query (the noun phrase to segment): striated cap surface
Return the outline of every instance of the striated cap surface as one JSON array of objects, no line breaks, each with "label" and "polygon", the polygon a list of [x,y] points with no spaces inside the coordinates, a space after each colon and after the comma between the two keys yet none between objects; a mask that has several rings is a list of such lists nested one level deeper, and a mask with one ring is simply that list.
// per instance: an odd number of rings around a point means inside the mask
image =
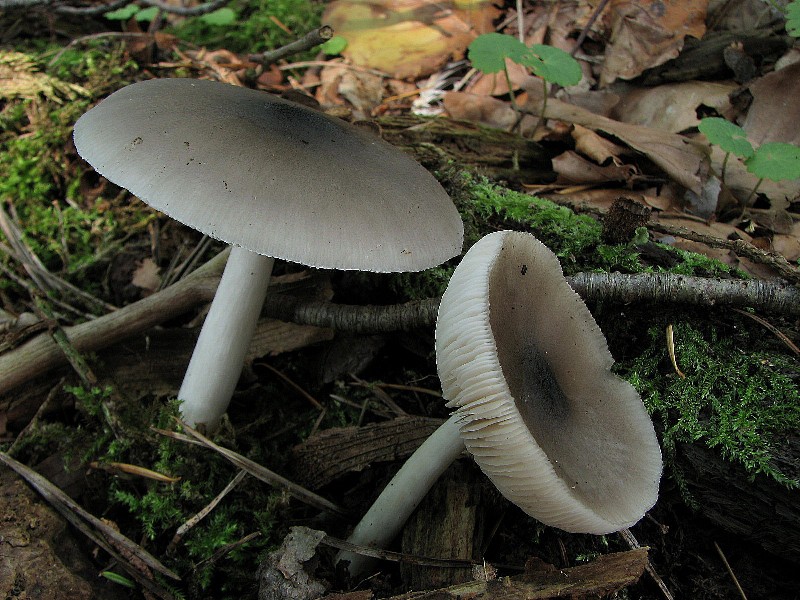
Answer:
[{"label": "striated cap surface", "polygon": [[125,188],[156,209],[212,237],[261,254],[323,268],[352,269],[381,272],[418,271],[437,265],[461,252],[463,229],[461,219],[449,196],[429,172],[403,152],[371,134],[338,119],[263,92],[210,81],[187,79],[157,79],[133,84],[115,92],[81,117],[75,125],[74,140],[79,153],[104,177]]}]

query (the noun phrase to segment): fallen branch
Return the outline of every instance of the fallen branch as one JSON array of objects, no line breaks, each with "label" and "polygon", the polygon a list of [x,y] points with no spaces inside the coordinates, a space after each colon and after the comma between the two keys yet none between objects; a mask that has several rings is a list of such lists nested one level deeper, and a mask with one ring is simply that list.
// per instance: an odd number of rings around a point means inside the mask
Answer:
[{"label": "fallen branch", "polygon": [[744,240],[728,240],[693,231],[685,227],[670,225],[651,220],[646,226],[653,231],[701,243],[713,248],[722,248],[731,251],[738,256],[746,258],[753,262],[766,265],[774,269],[779,276],[792,283],[800,283],[800,270],[790,264],[783,256],[776,252],[767,252]]},{"label": "fallen branch", "polygon": [[324,25],[309,32],[301,38],[279,48],[259,54],[252,54],[248,55],[248,60],[259,63],[263,66],[268,66],[288,56],[309,50],[319,45],[332,38],[333,34],[333,29],[328,25]]},{"label": "fallen branch", "polygon": [[119,564],[139,583],[146,589],[161,598],[167,600],[172,600],[173,596],[150,576],[145,575],[131,559],[173,580],[181,580],[178,575],[166,567],[157,559],[137,544],[82,508],[60,489],[38,473],[4,453],[0,452],[0,461],[13,470],[32,487],[68,521],[96,544],[116,559]]},{"label": "fallen branch", "polygon": [[[749,307],[761,311],[792,316],[800,315],[800,289],[781,281],[745,280],[724,280],[667,274],[582,273],[568,278],[570,285],[588,302],[600,300],[615,303],[670,303],[709,307],[720,306]],[[145,331],[212,299],[227,256],[227,250],[181,281],[151,296],[94,320],[63,329],[78,352],[97,351],[125,338]],[[438,298],[385,306],[344,305],[273,295],[266,304],[262,315],[285,321],[358,333],[408,331],[430,327],[434,324],[438,307]],[[17,348],[0,356],[0,395],[38,376],[66,363],[64,354],[48,334],[40,334]]]},{"label": "fallen branch", "polygon": [[[127,337],[144,331],[182,314],[199,305],[212,300],[229,252],[224,251],[181,281],[156,294],[95,319],[75,326],[65,327],[64,331],[75,349],[83,353],[96,351]],[[37,376],[66,363],[66,356],[48,333],[42,333],[14,350],[0,356],[0,395]]]},{"label": "fallen branch", "polygon": [[641,576],[647,562],[647,548],[639,549],[604,555],[587,564],[569,568],[527,572],[521,575],[501,578],[489,581],[477,580],[440,589],[420,592],[412,592],[394,597],[389,600],[440,600],[466,598],[477,599],[512,600],[538,600],[567,597],[587,597],[596,598],[608,596],[636,582]]}]

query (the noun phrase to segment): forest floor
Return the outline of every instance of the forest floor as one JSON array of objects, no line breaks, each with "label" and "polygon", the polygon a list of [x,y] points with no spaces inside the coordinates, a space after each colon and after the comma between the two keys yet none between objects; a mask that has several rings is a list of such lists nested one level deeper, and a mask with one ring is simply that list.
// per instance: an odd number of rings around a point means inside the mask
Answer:
[{"label": "forest floor", "polygon": [[[757,1],[641,3],[572,1],[494,5],[489,3],[377,2],[287,0],[184,3],[197,14],[185,16],[157,3],[35,3],[22,9],[0,4],[0,182],[0,458],[12,469],[0,469],[0,590],[9,598],[145,598],[595,597],[800,599],[800,350],[800,269],[800,54],[796,43],[797,17]],[[320,270],[278,260],[266,305],[229,410],[211,440],[178,424],[177,394],[208,304],[219,282],[225,246],[157,212],[93,170],[78,154],[71,136],[76,119],[109,94],[135,81],[170,77],[209,79],[279,94],[358,124],[410,153],[434,174],[456,204],[465,226],[464,251],[489,232],[507,229],[531,232],[555,253],[574,288],[585,274],[620,273],[621,284],[580,291],[607,339],[617,374],[635,386],[653,420],[665,461],[658,502],[628,534],[576,535],[543,525],[503,498],[468,457],[458,459],[435,487],[390,551],[366,577],[350,580],[334,567],[337,547],[403,462],[448,416],[438,379],[433,336],[436,306],[460,257],[422,273],[392,274]],[[569,67],[513,54],[521,29],[525,45],[542,44],[574,54],[580,77],[576,85],[558,86]],[[333,40],[273,59],[264,54],[324,25],[333,26]],[[478,35],[497,31],[507,36],[481,57],[466,50]],[[733,137],[701,130],[707,116],[742,126]],[[381,306],[396,308],[396,320],[380,325]],[[449,559],[447,567],[420,566],[421,557]],[[652,288],[630,283],[637,275],[653,276]],[[766,170],[753,158],[771,149]],[[746,139],[749,151],[727,146]]]}]

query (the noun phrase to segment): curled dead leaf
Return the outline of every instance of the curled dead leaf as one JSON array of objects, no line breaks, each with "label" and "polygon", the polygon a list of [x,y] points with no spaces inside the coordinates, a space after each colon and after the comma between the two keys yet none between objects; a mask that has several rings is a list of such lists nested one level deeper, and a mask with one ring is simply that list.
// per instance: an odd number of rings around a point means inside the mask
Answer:
[{"label": "curled dead leaf", "polygon": [[605,61],[600,76],[600,84],[603,88],[619,78],[628,80],[637,77],[645,70],[662,64],[678,55],[687,35],[700,39],[705,31],[705,18],[708,4],[707,0],[677,0],[670,2],[651,0],[632,2],[628,0],[613,0],[607,12],[610,16],[611,42],[606,49]]}]

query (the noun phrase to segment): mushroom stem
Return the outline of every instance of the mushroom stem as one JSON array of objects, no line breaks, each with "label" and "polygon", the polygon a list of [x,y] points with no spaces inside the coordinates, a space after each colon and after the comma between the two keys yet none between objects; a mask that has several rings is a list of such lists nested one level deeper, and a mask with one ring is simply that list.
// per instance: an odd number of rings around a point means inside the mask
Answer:
[{"label": "mushroom stem", "polygon": [[[394,539],[435,482],[465,449],[460,433],[457,416],[451,416],[412,454],[379,496],[358,524],[348,539],[350,543],[370,547],[383,548]],[[354,576],[364,571],[374,559],[357,553],[342,551],[337,557],[337,562],[344,560],[349,561],[349,574]]]},{"label": "mushroom stem", "polygon": [[203,422],[208,429],[216,428],[230,401],[242,370],[245,356],[254,332],[266,294],[274,262],[273,258],[257,254],[239,247],[233,247],[215,296],[205,321],[177,397],[182,401],[181,410],[185,421],[193,427]]}]

